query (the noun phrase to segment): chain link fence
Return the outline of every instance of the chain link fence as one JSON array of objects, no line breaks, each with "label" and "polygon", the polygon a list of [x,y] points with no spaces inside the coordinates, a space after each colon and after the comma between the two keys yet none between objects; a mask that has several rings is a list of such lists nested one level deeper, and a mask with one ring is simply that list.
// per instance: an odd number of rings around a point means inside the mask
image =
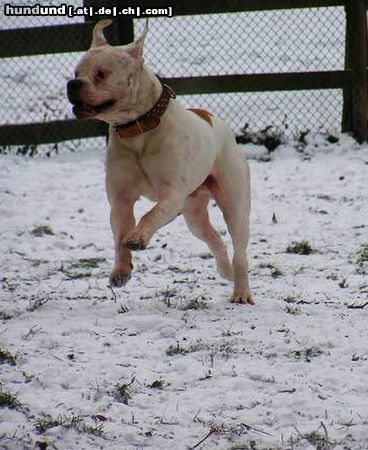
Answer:
[{"label": "chain link fence", "polygon": [[[167,18],[151,18],[145,49],[145,62],[162,78],[189,76],[239,74],[306,72],[344,69],[345,35],[345,13],[342,7],[294,10],[266,11]],[[179,96],[185,106],[207,108],[229,122],[237,134],[247,123],[251,129],[258,130],[271,125],[282,127],[290,134],[304,129],[330,131],[339,130],[341,126],[342,106],[342,90],[319,90],[193,95]],[[49,55],[16,57],[0,59],[0,78],[2,82],[2,101],[0,107],[1,124],[24,124],[72,118],[71,107],[66,98],[65,87],[67,80],[73,76],[74,67],[81,56],[80,52]],[[72,19],[60,17],[0,17],[0,29],[45,26],[84,21],[82,17]],[[134,22],[136,36],[140,34],[143,27],[143,20],[137,18]],[[52,137],[57,143],[61,138],[56,135]],[[0,8],[4,7],[5,0],[0,0]],[[64,38],[69,39],[67,32]],[[57,2],[47,2],[51,5]]]},{"label": "chain link fence", "polygon": [[[172,19],[158,18],[151,21],[149,34],[147,40],[145,57],[148,64],[162,77],[181,76],[270,73],[340,70],[344,70],[345,34],[345,17],[344,8],[316,8],[307,10],[275,11],[264,11],[233,14],[181,17]],[[260,129],[270,125],[287,126],[292,131],[308,129],[319,130],[340,130],[342,110],[342,92],[338,90],[221,94],[186,96],[181,99],[186,106],[200,106],[208,108],[228,121],[237,133],[247,122],[252,129]],[[142,26],[137,19],[136,23],[137,34]]]}]

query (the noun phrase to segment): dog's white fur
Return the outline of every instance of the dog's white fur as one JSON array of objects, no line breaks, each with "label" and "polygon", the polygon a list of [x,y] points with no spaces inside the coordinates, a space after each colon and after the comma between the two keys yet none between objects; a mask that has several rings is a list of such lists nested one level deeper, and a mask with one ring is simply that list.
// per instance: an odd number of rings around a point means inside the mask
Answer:
[{"label": "dog's white fur", "polygon": [[[161,94],[161,82],[144,64],[142,55],[147,26],[143,35],[130,45],[113,47],[108,45],[102,31],[111,22],[104,20],[95,25],[91,48],[83,57],[76,69],[76,78],[83,82],[80,92],[81,101],[90,106],[78,116],[98,118],[109,123],[110,127],[106,166],[106,189],[111,208],[111,224],[115,241],[115,265],[110,278],[111,286],[122,286],[130,277],[132,268],[131,259],[131,250],[145,248],[156,231],[173,220],[178,214],[182,213],[191,232],[206,243],[215,257],[219,274],[234,282],[233,303],[253,303],[248,283],[248,268],[246,252],[249,233],[250,193],[250,179],[248,163],[236,144],[232,130],[221,120],[213,115],[213,126],[194,113],[183,108],[178,101],[172,99],[158,127],[135,137],[122,139],[116,132],[113,125],[132,121],[150,110]],[[210,197],[214,198],[221,209],[233,243],[234,253],[231,265],[224,244],[219,234],[209,222],[207,207]],[[142,194],[157,203],[136,225],[133,213],[134,203]],[[97,112],[92,107],[113,99],[114,105]]]}]

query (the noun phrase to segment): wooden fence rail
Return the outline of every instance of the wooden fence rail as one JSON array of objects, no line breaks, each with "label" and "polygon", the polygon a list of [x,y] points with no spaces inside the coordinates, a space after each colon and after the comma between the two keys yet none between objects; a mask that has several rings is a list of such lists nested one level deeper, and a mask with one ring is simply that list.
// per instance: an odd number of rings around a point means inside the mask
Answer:
[{"label": "wooden fence rail", "polygon": [[[345,70],[316,72],[228,75],[172,78],[165,79],[179,95],[239,92],[249,92],[320,89],[342,89],[344,94],[342,125],[343,131],[351,132],[360,141],[366,141],[368,136],[367,123],[368,112],[367,103],[367,31],[366,17],[367,0],[200,0],[187,0],[173,7],[175,15],[208,14],[322,7],[344,7],[346,14],[346,43]],[[82,51],[89,47],[93,22],[75,24],[0,31],[0,58],[30,55]],[[56,132],[60,141],[88,137],[106,135],[106,125],[98,121],[79,121],[71,119],[41,123],[1,125],[0,130],[0,145],[29,145],[55,142]],[[133,19],[125,16],[116,19],[108,37],[111,42],[123,44],[132,41],[134,36]],[[119,7],[130,6],[152,6],[148,0],[130,0],[110,3]],[[87,6],[109,6],[109,1],[87,0],[83,3]],[[155,0],[155,8],[165,7],[174,2]],[[22,46],[16,44],[21,38]]]}]

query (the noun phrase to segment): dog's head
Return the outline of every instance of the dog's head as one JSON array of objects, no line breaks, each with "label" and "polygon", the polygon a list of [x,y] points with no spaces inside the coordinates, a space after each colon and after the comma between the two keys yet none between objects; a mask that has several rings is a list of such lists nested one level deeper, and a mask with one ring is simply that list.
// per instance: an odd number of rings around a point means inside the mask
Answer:
[{"label": "dog's head", "polygon": [[67,82],[67,93],[69,101],[73,104],[73,112],[77,118],[95,118],[109,122],[114,122],[122,111],[128,111],[134,103],[139,89],[139,77],[143,63],[143,50],[144,40],[148,30],[148,22],[146,22],[145,29],[141,37],[129,45],[115,47],[108,45],[102,30],[113,22],[109,20],[102,20],[95,25],[90,49],[82,58],[75,69],[75,78]]}]

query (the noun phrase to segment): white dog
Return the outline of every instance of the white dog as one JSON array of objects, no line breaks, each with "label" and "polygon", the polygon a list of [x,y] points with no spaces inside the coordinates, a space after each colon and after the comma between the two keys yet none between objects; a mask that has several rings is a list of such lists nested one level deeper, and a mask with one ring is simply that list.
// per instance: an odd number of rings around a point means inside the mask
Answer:
[{"label": "white dog", "polygon": [[[145,249],[154,233],[182,213],[191,232],[200,239],[206,242],[215,258],[220,275],[235,282],[231,301],[237,303],[253,303],[248,283],[248,269],[246,251],[249,233],[250,193],[250,178],[248,165],[235,140],[232,131],[223,121],[204,110],[186,110],[178,103],[172,90],[166,86],[145,66],[142,55],[147,26],[142,36],[130,45],[112,47],[107,43],[102,30],[112,22],[104,19],[94,26],[91,48],[82,58],[75,71],[75,78],[67,83],[68,98],[73,105],[73,112],[79,118],[97,118],[110,124],[106,171],[106,189],[111,208],[110,218],[115,242],[115,265],[110,277],[110,285],[118,288],[128,281],[132,272],[131,251]],[[231,265],[226,248],[219,234],[209,222],[207,203],[212,196],[222,210],[233,244],[234,253]],[[143,216],[137,225],[133,213],[134,204],[142,194],[157,204]]]}]

